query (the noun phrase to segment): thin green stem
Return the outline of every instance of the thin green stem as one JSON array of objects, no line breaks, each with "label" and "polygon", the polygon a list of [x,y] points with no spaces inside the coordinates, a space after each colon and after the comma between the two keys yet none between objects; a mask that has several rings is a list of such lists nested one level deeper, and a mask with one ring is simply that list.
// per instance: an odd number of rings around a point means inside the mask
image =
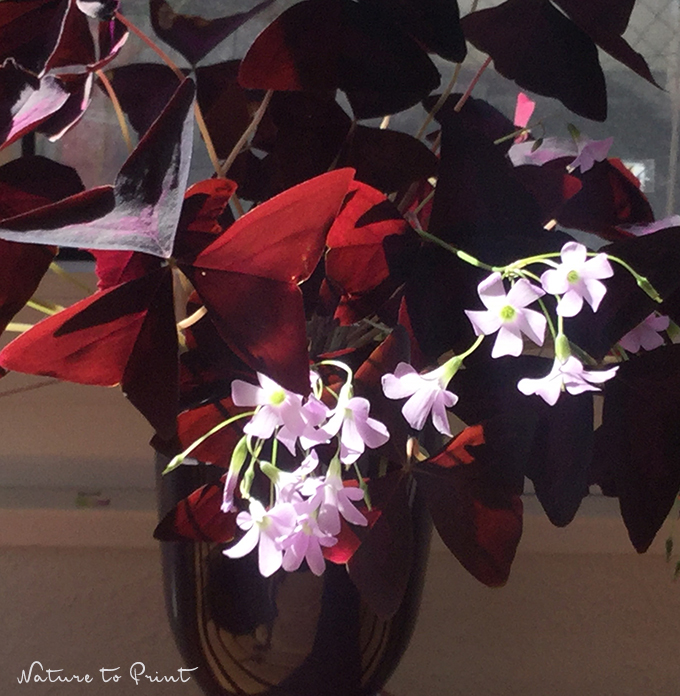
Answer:
[{"label": "thin green stem", "polygon": [[537,301],[543,313],[546,318],[549,330],[554,341],[557,336],[552,319],[548,310],[542,298],[538,298]]},{"label": "thin green stem", "polygon": [[493,272],[498,272],[504,270],[502,268],[491,266],[480,261],[474,257],[441,239],[419,227],[415,230],[422,238],[438,245],[456,256],[467,263],[476,267],[484,269]]},{"label": "thin green stem", "polygon": [[662,303],[663,299],[658,292],[652,285],[647,278],[638,273],[625,261],[617,257],[606,254],[608,259],[617,263],[631,273],[639,287],[652,299],[658,303]]},{"label": "thin green stem", "polygon": [[195,441],[187,448],[182,452],[174,457],[167,466],[162,474],[166,474],[172,471],[180,465],[184,459],[208,438],[225,427],[230,425],[240,419],[254,415],[255,410],[234,416],[220,423]]},{"label": "thin green stem", "polygon": [[484,339],[486,335],[479,335],[470,347],[464,352],[456,356],[461,362],[467,357],[471,354],[480,346]]}]

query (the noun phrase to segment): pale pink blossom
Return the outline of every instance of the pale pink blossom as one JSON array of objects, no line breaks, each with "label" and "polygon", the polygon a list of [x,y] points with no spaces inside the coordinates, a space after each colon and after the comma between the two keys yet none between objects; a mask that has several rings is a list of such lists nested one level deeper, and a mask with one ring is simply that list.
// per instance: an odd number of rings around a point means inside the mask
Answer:
[{"label": "pale pink blossom", "polygon": [[393,373],[384,374],[382,378],[382,386],[384,394],[391,399],[400,399],[409,397],[402,409],[402,413],[410,426],[417,430],[421,430],[430,412],[434,426],[441,433],[451,436],[446,408],[454,406],[458,400],[458,396],[446,389],[448,383],[451,377],[450,370],[439,368],[424,374],[420,374],[408,363],[400,362]]},{"label": "pale pink blossom", "polygon": [[243,429],[246,434],[263,439],[269,439],[276,429],[282,425],[289,436],[283,442],[294,454],[294,443],[296,438],[304,434],[308,427],[308,423],[302,401],[302,396],[285,389],[262,373],[257,373],[260,387],[241,380],[233,380],[232,385],[232,398],[236,406],[257,406],[256,412]]},{"label": "pale pink blossom", "polygon": [[586,136],[580,136],[577,141],[578,155],[568,166],[570,170],[580,169],[583,174],[594,166],[595,162],[601,162],[605,160],[613,143],[613,136],[603,140],[592,140]]},{"label": "pale pink blossom", "polygon": [[299,568],[303,560],[306,560],[310,570],[319,577],[325,571],[325,561],[323,556],[322,547],[329,547],[336,544],[337,540],[334,536],[323,531],[312,513],[307,511],[299,512],[294,530],[282,541],[284,552],[282,563],[284,570],[293,571]]},{"label": "pale pink blossom", "polygon": [[578,242],[572,241],[565,244],[561,250],[561,264],[556,268],[545,271],[541,276],[541,282],[545,291],[551,294],[562,295],[557,305],[556,311],[560,315],[566,317],[572,317],[579,313],[585,299],[596,312],[606,292],[606,286],[599,280],[613,276],[613,270],[607,258],[606,254],[602,253],[588,260],[586,247]]},{"label": "pale pink blossom", "polygon": [[500,273],[495,272],[478,285],[478,291],[480,298],[488,310],[478,311],[464,310],[472,324],[476,335],[489,335],[499,331],[490,356],[496,358],[506,355],[519,356],[523,348],[522,333],[538,345],[543,344],[547,321],[541,312],[525,308],[546,293],[522,277],[515,283],[507,293]]},{"label": "pale pink blossom", "polygon": [[292,503],[281,503],[276,505],[269,510],[265,510],[261,503],[255,499],[250,499],[249,512],[242,511],[237,515],[237,525],[247,533],[233,546],[224,550],[223,553],[230,558],[239,558],[246,555],[258,547],[258,564],[260,572],[264,577],[268,577],[278,570],[282,565],[283,553],[281,542],[293,532],[297,521],[297,513]]},{"label": "pale pink blossom", "polygon": [[364,492],[357,486],[345,486],[340,474],[339,466],[335,467],[331,466],[324,479],[316,478],[311,478],[306,481],[302,489],[302,493],[309,496],[308,501],[311,508],[317,510],[317,520],[322,531],[332,535],[339,535],[341,527],[341,516],[352,524],[360,526],[367,526],[367,519],[356,507],[353,503],[364,499]]},{"label": "pale pink blossom", "polygon": [[567,166],[570,171],[580,169],[582,173],[592,168],[595,162],[605,161],[614,139],[610,138],[599,141],[594,140],[582,135],[578,140],[550,137],[543,139],[537,147],[537,141],[517,142],[510,147],[508,154],[514,166],[527,165],[540,166],[553,160],[568,157],[574,158]]},{"label": "pale pink blossom", "polygon": [[[527,126],[536,105],[536,102],[530,99],[527,95],[522,92],[519,92],[517,97],[515,111],[513,120],[513,124],[519,128],[524,128]],[[525,132],[515,138],[514,142],[519,143],[527,140],[528,134]]]},{"label": "pale pink blossom", "polygon": [[513,144],[508,151],[508,155],[511,161],[514,166],[528,165],[539,166],[556,159],[564,157],[576,157],[578,154],[578,148],[575,142],[571,139],[567,139],[552,137],[548,137],[543,139],[537,147],[537,141],[527,141]]},{"label": "pale pink blossom", "polygon": [[224,485],[223,492],[223,498],[221,506],[221,510],[223,513],[227,513],[235,509],[234,496],[239,472],[230,469],[227,474]]},{"label": "pale pink blossom", "polygon": [[273,482],[275,487],[276,497],[277,502],[287,502],[296,503],[302,501],[301,492],[306,481],[309,481],[312,474],[318,465],[319,461],[318,454],[313,449],[304,459],[296,470],[291,472],[275,469],[273,473],[266,472]]},{"label": "pale pink blossom", "polygon": [[329,438],[338,435],[340,443],[340,459],[343,463],[348,464],[355,462],[368,447],[373,449],[381,446],[389,440],[389,433],[384,424],[377,420],[369,417],[370,403],[363,397],[348,397],[348,391],[343,388],[339,396],[338,402],[329,420],[322,429]]},{"label": "pale pink blossom", "polygon": [[569,356],[565,361],[555,359],[550,373],[545,377],[536,379],[526,378],[519,381],[518,386],[519,391],[526,395],[536,394],[542,398],[550,405],[554,405],[557,401],[561,392],[565,390],[569,393],[574,395],[589,391],[600,391],[599,387],[594,385],[600,384],[614,377],[618,366],[606,370],[596,371],[586,370],[581,362],[573,356]]},{"label": "pale pink blossom", "polygon": [[660,347],[664,344],[664,339],[659,332],[666,331],[670,324],[670,320],[668,316],[662,316],[652,313],[642,322],[619,340],[619,345],[625,350],[629,352],[636,353],[642,348],[647,351]]},{"label": "pale pink blossom", "polygon": [[618,224],[617,227],[634,236],[644,236],[665,229],[673,227],[680,227],[680,215],[676,214],[650,223]]}]

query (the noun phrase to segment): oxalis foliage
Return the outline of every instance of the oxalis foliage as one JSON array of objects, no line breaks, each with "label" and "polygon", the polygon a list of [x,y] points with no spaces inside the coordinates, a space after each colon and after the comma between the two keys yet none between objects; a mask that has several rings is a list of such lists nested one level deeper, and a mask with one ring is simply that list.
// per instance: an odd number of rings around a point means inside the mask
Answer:
[{"label": "oxalis foliage", "polygon": [[[254,2],[246,12],[208,20],[178,13],[164,0],[149,1],[153,37],[145,35],[125,16],[124,0],[5,0],[0,7],[0,148],[26,137],[57,139],[80,123],[95,88],[105,90],[132,152],[108,185],[86,190],[74,168],[28,153],[0,167],[0,328],[23,332],[0,352],[1,368],[103,386],[119,386],[156,430],[153,446],[170,459],[169,470],[195,459],[222,470],[220,482],[204,485],[180,503],[157,528],[157,538],[222,542],[229,558],[256,552],[263,575],[306,565],[320,575],[328,562],[345,564],[358,586],[386,615],[397,610],[413,556],[408,497],[414,481],[422,489],[439,534],[466,569],[487,585],[505,584],[522,531],[522,484],[527,476],[552,523],[569,524],[592,483],[617,498],[635,549],[647,550],[680,490],[680,350],[667,333],[680,321],[680,231],[672,222],[657,221],[635,178],[609,153],[612,140],[594,141],[572,129],[570,138],[552,137],[533,121],[533,102],[521,92],[513,119],[471,93],[490,65],[520,88],[556,99],[573,112],[601,122],[607,115],[606,81],[598,59],[601,49],[654,85],[647,62],[623,38],[635,1],[508,0],[491,9],[460,8],[454,0],[301,0],[282,12],[255,38],[242,60],[209,63],[209,52],[273,2]],[[90,251],[95,257],[99,291],[27,329],[11,320],[31,298],[61,245]],[[442,84],[438,65],[465,61],[468,42],[489,56],[463,93]],[[215,169],[213,178],[190,183],[193,131],[198,128]],[[121,64],[119,54],[126,41],[145,41],[159,56],[157,63]],[[389,117],[419,104],[426,120],[415,134],[389,129]],[[566,229],[595,233],[605,245],[593,252],[568,235]],[[166,44],[186,60],[179,67],[166,56]],[[595,398],[604,401],[601,421],[593,421]],[[389,574],[372,567],[389,561]]]}]

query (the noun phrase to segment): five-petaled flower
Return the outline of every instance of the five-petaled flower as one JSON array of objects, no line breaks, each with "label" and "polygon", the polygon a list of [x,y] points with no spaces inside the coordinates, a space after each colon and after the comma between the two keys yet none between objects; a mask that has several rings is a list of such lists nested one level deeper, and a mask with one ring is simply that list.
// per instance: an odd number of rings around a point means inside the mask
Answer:
[{"label": "five-petaled flower", "polygon": [[517,386],[520,392],[526,395],[536,394],[542,398],[550,405],[555,405],[563,389],[574,395],[589,391],[600,391],[599,387],[594,385],[600,384],[614,377],[618,366],[606,370],[596,371],[586,370],[582,363],[575,357],[570,356],[565,360],[555,359],[550,373],[545,377],[536,379],[528,378],[521,379]]},{"label": "five-petaled flower", "polygon": [[582,307],[584,299],[589,303],[593,311],[597,310],[606,292],[606,288],[599,280],[613,276],[613,271],[605,253],[601,253],[591,259],[587,259],[587,250],[585,246],[576,242],[568,242],[561,248],[561,264],[555,268],[545,271],[541,276],[541,282],[544,289],[548,293],[562,296],[557,305],[557,313],[564,317],[572,317],[579,313]]},{"label": "five-petaled flower", "polygon": [[267,439],[271,437],[277,427],[284,426],[285,430],[291,437],[282,439],[284,443],[294,454],[294,447],[295,439],[305,434],[308,429],[308,418],[304,409],[302,396],[285,389],[265,375],[257,372],[260,387],[238,379],[233,381],[231,393],[233,401],[236,406],[257,406],[256,413],[244,427],[244,433],[263,439]]},{"label": "five-petaled flower", "polygon": [[424,374],[420,374],[408,363],[401,362],[397,366],[394,373],[389,373],[382,376],[382,385],[384,394],[391,399],[400,399],[409,397],[402,409],[402,414],[411,427],[417,430],[421,430],[429,414],[432,413],[432,421],[436,429],[445,435],[452,436],[445,408],[454,406],[458,400],[457,395],[447,390],[447,385],[455,371],[450,368],[448,363],[436,369]]},{"label": "five-petaled flower", "polygon": [[340,453],[340,460],[345,464],[354,463],[363,453],[366,447],[374,449],[380,447],[388,441],[390,436],[386,426],[378,420],[369,417],[370,402],[362,397],[349,397],[349,390],[343,388],[340,393],[337,404],[332,415],[322,429],[329,438],[339,435]]},{"label": "five-petaled flower", "polygon": [[543,314],[535,310],[525,308],[546,293],[523,277],[516,281],[507,293],[500,273],[495,272],[479,284],[478,292],[483,304],[487,307],[487,311],[478,311],[464,310],[473,326],[476,335],[489,335],[499,331],[490,356],[496,358],[507,355],[519,356],[523,348],[522,334],[526,335],[535,343],[539,345],[543,344],[547,321]]},{"label": "five-petaled flower", "polygon": [[260,572],[264,577],[268,577],[278,570],[282,565],[283,553],[281,542],[292,533],[297,522],[297,513],[292,503],[280,503],[268,510],[256,499],[250,498],[249,512],[241,511],[237,517],[237,523],[240,528],[246,531],[245,535],[233,546],[224,550],[223,553],[230,558],[242,558],[258,547],[258,564]]}]

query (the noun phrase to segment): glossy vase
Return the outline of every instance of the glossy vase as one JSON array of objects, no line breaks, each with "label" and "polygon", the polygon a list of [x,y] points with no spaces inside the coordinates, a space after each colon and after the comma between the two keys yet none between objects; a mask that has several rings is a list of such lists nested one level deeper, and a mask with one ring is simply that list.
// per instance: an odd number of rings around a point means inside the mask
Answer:
[{"label": "glossy vase", "polygon": [[[198,668],[191,674],[207,696],[243,695],[274,696],[373,696],[381,689],[398,664],[410,639],[419,607],[429,547],[431,524],[421,497],[415,489],[410,496],[414,539],[414,556],[406,592],[397,612],[388,618],[381,617],[362,600],[345,567],[327,562],[325,574],[317,578],[304,566],[292,574],[281,570],[268,579],[259,574],[255,552],[237,561],[223,556],[220,545],[200,542],[163,542],[162,551],[167,612],[178,648],[188,668]],[[163,514],[198,487],[214,479],[214,466],[182,466],[159,480],[159,508]],[[160,473],[166,460],[157,462]]]}]

